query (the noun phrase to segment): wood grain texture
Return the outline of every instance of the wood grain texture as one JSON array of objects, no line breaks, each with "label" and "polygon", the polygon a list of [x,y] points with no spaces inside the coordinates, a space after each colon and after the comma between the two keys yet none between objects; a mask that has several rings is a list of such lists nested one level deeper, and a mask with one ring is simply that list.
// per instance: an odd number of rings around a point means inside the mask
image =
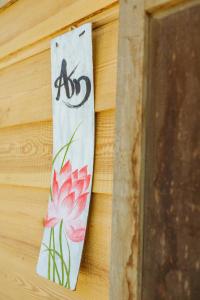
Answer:
[{"label": "wood grain texture", "polygon": [[[0,38],[0,46],[6,43],[17,36],[30,29],[39,23],[43,22],[50,17],[58,13],[64,8],[65,8],[73,2],[73,0],[63,0],[55,1],[43,0],[39,1],[25,0],[20,0],[15,3],[15,5],[8,8],[1,13],[0,18],[0,25],[1,29]],[[17,20],[17,26],[13,26],[13,20]],[[3,0],[3,2],[12,2],[9,0]]]},{"label": "wood grain texture", "polygon": [[[21,49],[15,53],[13,53],[6,57],[0,60],[0,69],[2,69],[10,65],[20,61],[37,54],[42,52],[50,48],[50,40],[56,37],[57,36],[69,31],[72,29],[71,25],[70,27],[65,28],[58,31],[48,36],[43,39],[36,42],[34,44],[28,45],[25,48]],[[96,29],[112,22],[118,20],[119,10],[119,6],[117,2],[115,5],[113,5],[107,9],[101,11],[97,14],[92,15],[87,18],[88,19],[83,19],[79,20],[76,24],[76,26],[80,26],[86,23],[87,22],[92,22],[93,28],[94,29]],[[112,38],[112,35],[109,36]],[[95,30],[94,33],[95,35]]]},{"label": "wood grain texture", "polygon": [[8,8],[8,6],[9,6],[18,0],[0,0],[0,11],[3,9]]},{"label": "wood grain texture", "polygon": [[[20,62],[0,71],[1,80],[0,81],[0,88],[1,92],[0,99],[0,127],[44,120],[49,120],[51,117],[51,92],[50,51],[46,49],[46,51]],[[114,21],[107,25],[102,26],[94,31],[93,45],[94,49],[94,61],[95,107],[95,111],[99,111],[109,109],[115,107],[116,81],[117,40],[117,34],[118,22]]]},{"label": "wood grain texture", "polygon": [[153,14],[157,12],[160,13],[164,12],[164,13],[169,9],[174,8],[176,9],[177,7],[181,9],[183,4],[189,5],[195,2],[196,2],[197,4],[198,0],[191,0],[193,1],[187,0],[145,0],[145,11],[151,14]]},{"label": "wood grain texture", "polygon": [[[16,126],[5,128],[0,130],[0,183],[29,186],[48,187],[50,183],[50,177],[52,154],[52,125],[51,121],[45,121],[43,122]],[[113,176],[112,172],[113,162],[113,151],[114,129],[114,110],[97,113],[96,116],[96,137],[94,173],[93,188],[93,192],[106,193],[112,193],[112,180]]]},{"label": "wood grain texture", "polygon": [[[117,0],[102,0],[98,1],[70,0],[46,1],[19,0],[14,4],[0,12],[0,23],[1,27],[0,38],[0,91],[0,210],[0,300],[12,300],[16,299],[25,300],[59,299],[76,300],[109,300],[109,277],[110,255],[112,190],[113,180],[113,153],[115,122],[116,72],[118,29],[118,14],[119,8]],[[93,32],[95,92],[96,127],[96,144],[93,189],[89,219],[89,224],[80,274],[78,282],[77,291],[72,293],[36,275],[35,271],[43,229],[43,218],[46,212],[49,192],[49,183],[51,164],[52,138],[51,107],[50,66],[50,55],[49,50],[50,40],[56,36],[70,30],[72,25],[80,25],[90,21],[93,23]]]},{"label": "wood grain texture", "polygon": [[149,12],[150,13],[154,13],[156,11],[165,10],[169,8],[177,6],[179,4],[185,3],[189,3],[193,1],[187,0],[145,0],[145,10]]},{"label": "wood grain texture", "polygon": [[120,5],[119,36],[119,48],[118,67],[117,90],[116,115],[116,136],[115,145],[114,168],[113,207],[112,223],[111,272],[110,299],[117,300],[134,300],[139,299],[139,279],[141,271],[139,267],[140,243],[139,237],[140,229],[140,211],[141,199],[140,195],[141,175],[141,155],[142,151],[141,140],[142,107],[143,91],[143,74],[144,52],[144,33],[145,29],[144,14],[144,2],[140,0],[121,0]]},{"label": "wood grain texture", "polygon": [[200,222],[199,218],[200,206],[199,198],[200,190],[200,134],[199,130],[200,108],[200,37],[199,33],[200,23],[200,5],[175,12],[163,18],[152,18],[150,25],[149,84],[148,100],[147,143],[145,187],[145,208],[143,280],[143,300],[185,299],[198,300],[200,295],[200,288],[199,284],[200,270],[199,252],[200,248]]},{"label": "wood grain texture", "polygon": [[[49,35],[50,35],[63,28],[66,28],[70,26],[75,24],[81,19],[86,19],[91,15],[99,12],[104,9],[107,9],[109,6],[117,3],[117,0],[100,0],[96,1],[90,0],[77,0],[75,1],[70,1],[70,4],[63,8],[57,13],[38,23],[34,26],[30,26],[30,29],[23,31],[23,32],[2,45],[0,47],[0,59],[11,54],[20,50],[20,49],[32,44],[44,38]],[[29,14],[32,14],[30,7],[29,8]],[[47,3],[47,9],[48,7],[48,1]],[[42,8],[46,10],[46,7]]]},{"label": "wood grain texture", "polygon": [[42,236],[43,226],[43,218],[46,213],[49,191],[46,189],[41,189],[24,187],[4,186],[0,185],[0,241],[1,245],[0,250],[0,261],[1,269],[0,280],[1,284],[0,295],[0,299],[16,299],[16,294],[19,299],[82,299],[86,300],[101,299],[108,299],[108,271],[109,265],[111,218],[110,220],[111,208],[111,196],[107,195],[92,195],[89,220],[84,252],[77,289],[77,291],[72,293],[37,276],[35,272],[35,268]]}]

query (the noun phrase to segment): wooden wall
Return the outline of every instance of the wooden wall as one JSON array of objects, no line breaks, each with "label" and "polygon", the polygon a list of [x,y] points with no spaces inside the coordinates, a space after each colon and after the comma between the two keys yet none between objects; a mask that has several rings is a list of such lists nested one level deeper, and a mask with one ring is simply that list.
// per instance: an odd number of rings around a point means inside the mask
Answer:
[{"label": "wooden wall", "polygon": [[[108,299],[109,289],[109,259],[110,253],[113,158],[116,74],[118,23],[118,0],[60,0],[56,1],[42,0],[38,1],[30,0],[19,0],[0,10],[0,271],[0,300],[32,300],[52,299],[103,300]],[[76,292],[71,292],[38,276],[35,271],[43,230],[43,218],[46,213],[50,180],[52,144],[51,93],[50,80],[50,39],[57,35],[70,30],[71,26],[83,24],[88,21],[93,21],[94,72],[95,84],[96,139],[93,191],[88,229],[81,268]]]}]

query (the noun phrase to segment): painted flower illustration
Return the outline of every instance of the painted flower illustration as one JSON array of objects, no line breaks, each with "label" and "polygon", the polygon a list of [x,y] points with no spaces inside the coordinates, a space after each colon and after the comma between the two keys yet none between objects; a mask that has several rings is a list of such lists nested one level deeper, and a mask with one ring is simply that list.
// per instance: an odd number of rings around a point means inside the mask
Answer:
[{"label": "painted flower illustration", "polygon": [[85,208],[88,194],[87,190],[89,186],[91,176],[87,172],[87,166],[85,166],[79,170],[72,171],[72,167],[69,159],[62,168],[58,174],[54,169],[52,189],[52,200],[49,204],[48,208],[48,212],[44,222],[45,227],[49,227],[51,228],[62,221],[63,221],[64,229],[68,238],[74,242],[79,242],[84,239],[86,230],[85,226],[80,219],[80,217],[83,212]]},{"label": "painted flower illustration", "polygon": [[[50,199],[48,205],[48,211],[44,221],[44,226],[49,237],[47,242],[43,242],[43,252],[47,257],[47,275],[48,279],[58,283],[63,286],[69,288],[71,287],[71,270],[73,269],[73,265],[71,249],[74,243],[79,243],[83,241],[85,237],[87,216],[83,212],[88,209],[86,204],[91,192],[89,188],[91,176],[88,172],[87,164],[79,169],[73,170],[70,160],[66,160],[69,149],[74,141],[74,137],[80,125],[79,124],[66,144],[61,147],[55,155],[52,162],[53,176],[50,191]],[[58,157],[62,158],[62,162],[60,166],[57,164],[59,171],[54,168]]]}]

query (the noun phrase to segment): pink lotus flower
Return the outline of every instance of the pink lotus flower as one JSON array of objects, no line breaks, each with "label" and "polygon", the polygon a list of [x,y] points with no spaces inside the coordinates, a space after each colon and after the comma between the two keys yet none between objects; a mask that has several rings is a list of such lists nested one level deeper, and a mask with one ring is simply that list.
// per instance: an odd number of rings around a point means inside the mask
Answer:
[{"label": "pink lotus flower", "polygon": [[57,224],[63,220],[65,231],[69,239],[75,242],[79,242],[84,239],[86,230],[85,225],[82,224],[80,217],[85,208],[88,194],[87,190],[89,186],[91,176],[87,174],[87,166],[85,166],[79,170],[78,169],[72,172],[72,169],[70,161],[67,161],[59,173],[54,172],[53,180],[52,193],[52,200],[48,206],[48,213],[44,221],[44,227],[53,227]]}]

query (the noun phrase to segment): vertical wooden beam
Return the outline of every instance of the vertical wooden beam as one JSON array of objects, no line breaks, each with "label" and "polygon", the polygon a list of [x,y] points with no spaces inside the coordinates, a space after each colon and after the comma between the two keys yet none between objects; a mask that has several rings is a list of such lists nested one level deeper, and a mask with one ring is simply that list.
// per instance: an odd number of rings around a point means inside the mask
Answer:
[{"label": "vertical wooden beam", "polygon": [[144,0],[120,0],[120,7],[119,47],[118,58],[118,73],[117,94],[116,117],[116,138],[114,176],[112,236],[111,253],[110,300],[131,300],[139,299],[141,268],[140,269],[141,239],[141,224],[140,220],[141,198],[141,177],[142,131],[143,97],[144,77],[144,41],[145,25]]}]

